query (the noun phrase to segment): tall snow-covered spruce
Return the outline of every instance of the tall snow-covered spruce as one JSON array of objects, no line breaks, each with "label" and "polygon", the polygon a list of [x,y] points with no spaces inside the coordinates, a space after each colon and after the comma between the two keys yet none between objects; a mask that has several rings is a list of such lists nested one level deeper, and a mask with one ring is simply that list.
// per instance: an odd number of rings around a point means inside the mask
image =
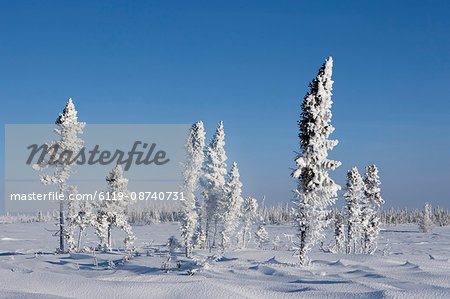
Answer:
[{"label": "tall snow-covered spruce", "polygon": [[205,145],[205,135],[203,123],[204,122],[198,121],[190,128],[189,134],[185,145],[186,155],[186,160],[183,173],[184,181],[182,188],[185,200],[183,201],[181,217],[181,234],[184,240],[186,256],[189,257],[193,244],[193,238],[198,222],[196,198],[195,192],[198,186],[202,166],[204,158],[203,149]]},{"label": "tall snow-covered spruce", "polygon": [[379,232],[379,220],[378,213],[379,209],[384,202],[380,194],[380,188],[378,187],[381,183],[378,174],[378,169],[376,165],[371,165],[366,167],[366,173],[364,179],[364,197],[362,209],[362,224],[364,233],[363,238],[362,247],[363,253],[369,254],[373,254],[377,247],[377,239]]},{"label": "tall snow-covered spruce", "polygon": [[333,81],[331,81],[333,61],[330,56],[320,69],[316,77],[309,86],[310,90],[306,95],[302,104],[301,118],[298,122],[300,143],[300,152],[295,160],[297,168],[292,173],[292,177],[298,178],[298,188],[294,190],[295,196],[294,203],[296,210],[296,225],[298,232],[297,252],[300,266],[310,263],[307,254],[316,243],[324,237],[323,230],[327,224],[326,217],[329,212],[327,208],[336,201],[337,192],[341,188],[328,175],[329,171],[334,169],[341,165],[340,161],[335,161],[327,159],[328,151],[338,144],[338,140],[328,140],[329,135],[335,130],[330,123],[332,115],[331,110],[332,103],[331,94]]},{"label": "tall snow-covered spruce", "polygon": [[220,203],[226,196],[225,177],[227,173],[226,164],[227,157],[224,149],[225,143],[224,139],[225,137],[223,122],[221,121],[218,126],[214,135],[207,146],[205,152],[205,160],[203,166],[203,176],[201,180],[201,184],[203,188],[203,197],[205,204],[205,210],[206,214],[205,225],[206,238],[209,248],[216,247],[216,239],[222,217],[220,209],[221,207]]},{"label": "tall snow-covered spruce", "polygon": [[[48,167],[54,170],[53,175],[40,175],[41,184],[47,185],[54,184],[58,186],[58,190],[60,194],[64,194],[67,200],[69,194],[77,192],[77,188],[66,183],[70,176],[71,172],[71,168],[76,162],[77,155],[83,146],[83,140],[77,136],[81,135],[86,124],[83,122],[78,122],[77,111],[70,97],[67,103],[55,122],[57,126],[54,130],[56,134],[60,137],[58,141],[54,141],[47,145],[48,149],[47,153],[51,156],[38,164],[33,165],[34,170],[42,171]],[[69,241],[71,250],[73,247],[73,236],[71,233],[74,229],[65,227],[64,214],[65,206],[64,201],[60,201],[59,212],[59,247],[58,252],[65,252],[65,239]],[[75,214],[75,202],[70,209]]]},{"label": "tall snow-covered spruce", "polygon": [[231,246],[231,238],[235,232],[236,228],[239,223],[241,208],[243,201],[243,199],[241,195],[242,191],[242,184],[240,180],[240,176],[236,161],[235,163],[234,161],[228,174],[228,179],[226,183],[227,196],[221,204],[222,206],[221,210],[223,211],[223,225],[221,233],[221,247],[224,252],[227,249]]},{"label": "tall snow-covered spruce", "polygon": [[357,246],[361,237],[361,210],[360,203],[364,197],[364,184],[363,180],[356,167],[353,167],[347,174],[347,178],[346,191],[343,196],[346,200],[346,206],[347,232],[347,247],[346,251],[348,254],[352,253],[357,253]]}]

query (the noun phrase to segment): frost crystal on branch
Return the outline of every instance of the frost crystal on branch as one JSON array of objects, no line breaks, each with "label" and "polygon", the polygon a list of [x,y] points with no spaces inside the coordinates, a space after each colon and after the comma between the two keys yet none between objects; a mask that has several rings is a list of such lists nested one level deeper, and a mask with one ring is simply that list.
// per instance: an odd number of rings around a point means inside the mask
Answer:
[{"label": "frost crystal on branch", "polygon": [[341,188],[328,176],[328,172],[340,166],[340,162],[327,159],[328,153],[339,141],[327,139],[334,130],[330,123],[332,115],[331,110],[332,103],[331,94],[333,81],[331,80],[333,61],[330,56],[320,69],[316,77],[309,86],[310,90],[305,97],[301,107],[302,111],[300,120],[298,120],[300,144],[300,153],[295,160],[297,168],[292,173],[292,177],[298,178],[298,188],[294,190],[295,196],[294,204],[296,208],[296,222],[298,242],[298,252],[300,266],[308,263],[307,254],[313,245],[323,238],[323,229],[327,224],[325,219],[328,213],[327,208],[336,201],[337,192]]}]

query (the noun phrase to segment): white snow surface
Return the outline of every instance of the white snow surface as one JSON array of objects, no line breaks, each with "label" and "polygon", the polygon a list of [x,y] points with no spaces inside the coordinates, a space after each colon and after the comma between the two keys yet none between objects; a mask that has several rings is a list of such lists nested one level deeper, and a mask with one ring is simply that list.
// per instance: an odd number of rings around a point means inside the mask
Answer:
[{"label": "white snow surface", "polygon": [[[352,255],[325,253],[314,248],[311,254],[312,264],[300,269],[296,264],[297,260],[288,249],[291,245],[283,234],[295,234],[294,228],[287,226],[265,226],[272,241],[278,235],[284,247],[278,251],[272,250],[271,241],[262,249],[252,248],[231,251],[218,258],[208,258],[211,254],[206,251],[193,250],[198,262],[183,257],[183,249],[176,250],[172,255],[168,273],[161,270],[161,264],[167,260],[168,248],[164,245],[172,234],[179,239],[179,223],[159,224],[132,227],[136,235],[137,256],[120,265],[126,253],[118,250],[108,253],[96,253],[97,267],[92,252],[73,254],[53,254],[57,241],[48,230],[55,229],[51,223],[14,223],[0,225],[0,298],[286,298],[294,297],[321,298],[450,298],[450,264],[449,259],[450,237],[450,227],[436,227],[432,233],[421,233],[416,226],[410,225],[383,227],[380,233],[379,248],[374,255]],[[113,248],[122,247],[123,232],[115,230],[113,234]],[[86,245],[95,246],[97,239],[93,230],[88,230]],[[115,262],[115,268],[108,267],[109,261]],[[196,274],[187,275],[188,269]],[[332,240],[331,235],[325,240]],[[182,267],[177,267],[179,261]]]}]

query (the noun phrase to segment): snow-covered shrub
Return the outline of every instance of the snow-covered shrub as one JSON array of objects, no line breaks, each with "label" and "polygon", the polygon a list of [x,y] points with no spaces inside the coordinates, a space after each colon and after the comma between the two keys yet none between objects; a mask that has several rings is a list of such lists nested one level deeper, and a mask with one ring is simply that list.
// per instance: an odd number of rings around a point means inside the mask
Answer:
[{"label": "snow-covered shrub", "polygon": [[170,254],[167,254],[167,259],[163,262],[161,266],[161,270],[166,273],[168,273],[172,267],[171,262],[172,258]]},{"label": "snow-covered shrub", "polygon": [[172,251],[181,247],[181,245],[177,238],[175,236],[171,236],[166,243],[166,246]]},{"label": "snow-covered shrub", "polygon": [[280,238],[278,234],[272,241],[272,244],[273,246],[272,250],[278,251],[282,249],[283,247],[280,242]]},{"label": "snow-covered shrub", "polygon": [[110,260],[108,260],[108,269],[111,270],[116,268],[116,263],[115,265],[114,261]]},{"label": "snow-covered shrub", "polygon": [[386,241],[386,243],[383,249],[382,254],[384,256],[386,256],[390,254],[391,248],[390,242],[388,238]]},{"label": "snow-covered shrub", "polygon": [[96,256],[94,256],[93,259],[93,264],[95,268],[98,268],[98,260]]},{"label": "snow-covered shrub", "polygon": [[255,242],[258,247],[261,248],[268,242],[269,238],[268,234],[264,226],[263,225],[259,225],[258,229],[255,233]]},{"label": "snow-covered shrub", "polygon": [[433,226],[433,221],[432,208],[430,204],[428,203],[426,203],[423,210],[422,215],[420,219],[419,226],[421,232],[428,233],[432,232]]}]

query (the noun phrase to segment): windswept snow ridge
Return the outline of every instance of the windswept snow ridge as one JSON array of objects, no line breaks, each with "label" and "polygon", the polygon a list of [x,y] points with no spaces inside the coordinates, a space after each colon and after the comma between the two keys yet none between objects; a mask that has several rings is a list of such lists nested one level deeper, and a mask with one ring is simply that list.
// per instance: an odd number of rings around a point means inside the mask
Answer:
[{"label": "windswept snow ridge", "polygon": [[[104,298],[108,297],[145,298],[179,298],[188,295],[198,298],[286,298],[290,297],[329,298],[450,298],[450,266],[448,252],[450,244],[450,227],[437,227],[432,235],[419,232],[416,226],[406,225],[385,228],[380,231],[379,248],[374,255],[325,253],[317,250],[311,251],[311,266],[298,268],[298,260],[289,249],[290,242],[283,236],[284,232],[295,233],[294,228],[287,226],[265,226],[270,237],[280,235],[279,250],[273,250],[271,244],[265,244],[261,249],[250,243],[249,248],[230,251],[222,255],[215,255],[207,250],[197,250],[192,259],[184,257],[184,249],[173,237],[170,245],[166,245],[169,236],[180,237],[177,223],[146,226],[134,226],[133,230],[138,238],[136,242],[137,251],[131,255],[122,250],[103,253],[54,254],[54,238],[45,230],[52,224],[37,223],[0,224],[0,298]],[[93,230],[88,230],[86,243],[95,247],[97,239]],[[123,247],[120,237],[112,247]],[[383,252],[383,248],[387,247],[387,240],[394,240],[389,242],[389,252]],[[117,230],[117,234],[126,234]]]}]

